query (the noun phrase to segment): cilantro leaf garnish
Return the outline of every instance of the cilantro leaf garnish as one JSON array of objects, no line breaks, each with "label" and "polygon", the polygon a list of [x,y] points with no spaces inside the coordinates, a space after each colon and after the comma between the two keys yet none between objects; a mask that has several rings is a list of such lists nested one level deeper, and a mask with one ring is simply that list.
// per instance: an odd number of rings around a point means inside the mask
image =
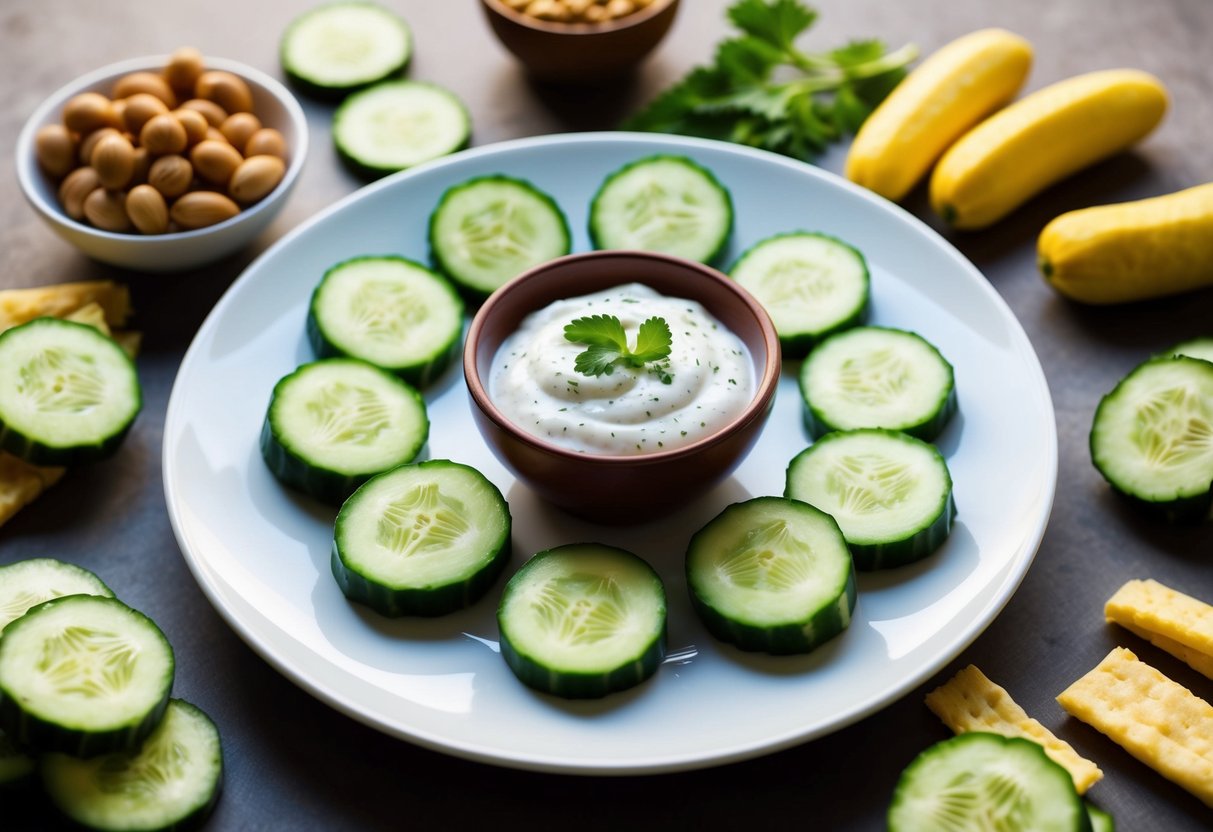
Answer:
[{"label": "cilantro leaf garnish", "polygon": [[804,52],[794,43],[815,21],[818,13],[798,0],[737,0],[726,13],[741,34],[718,43],[712,65],[697,68],[624,124],[625,129],[690,135],[732,141],[809,161],[846,133],[855,131],[905,74],[907,65],[918,55],[913,44],[888,53],[880,40],[860,40],[826,52]]},{"label": "cilantro leaf garnish", "polygon": [[672,338],[668,324],[662,317],[651,317],[642,323],[638,331],[635,349],[629,348],[626,332],[618,318],[612,315],[592,315],[576,319],[564,327],[565,340],[586,345],[586,349],[575,357],[574,367],[576,371],[588,376],[611,375],[619,365],[639,369],[650,363],[654,364],[653,370],[664,383],[670,383],[672,376],[668,371],[668,362],[664,367],[660,363],[670,355]]}]

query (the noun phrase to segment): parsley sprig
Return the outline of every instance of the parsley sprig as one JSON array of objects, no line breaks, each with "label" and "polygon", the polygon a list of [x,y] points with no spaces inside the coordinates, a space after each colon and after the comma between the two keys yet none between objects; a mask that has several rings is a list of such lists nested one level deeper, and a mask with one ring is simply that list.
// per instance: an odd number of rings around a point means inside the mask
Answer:
[{"label": "parsley sprig", "polygon": [[856,40],[843,47],[820,53],[803,52],[795,46],[795,40],[815,22],[818,13],[798,0],[739,0],[728,9],[728,18],[742,34],[719,43],[711,66],[697,68],[623,125],[626,129],[680,134],[719,139],[761,148],[808,161],[818,155],[829,143],[857,130],[874,108],[905,75],[907,65],[918,55],[913,44],[888,53],[882,40]]},{"label": "parsley sprig", "polygon": [[672,337],[668,323],[662,317],[651,317],[641,324],[638,330],[635,349],[629,348],[627,335],[619,319],[612,315],[592,315],[576,319],[564,327],[564,337],[570,342],[584,344],[588,347],[576,356],[574,366],[575,371],[588,376],[611,375],[617,365],[640,369],[647,364],[654,364],[650,369],[666,384],[672,383],[672,376],[668,371],[667,359],[671,351]]}]

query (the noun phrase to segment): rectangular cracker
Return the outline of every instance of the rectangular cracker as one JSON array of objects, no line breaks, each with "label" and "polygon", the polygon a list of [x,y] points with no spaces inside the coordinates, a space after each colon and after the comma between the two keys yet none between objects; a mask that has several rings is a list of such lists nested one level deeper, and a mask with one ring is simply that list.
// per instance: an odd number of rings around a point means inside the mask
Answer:
[{"label": "rectangular cracker", "polygon": [[926,705],[954,732],[987,731],[1009,737],[1023,737],[1041,745],[1047,755],[1070,773],[1079,794],[1083,794],[1104,776],[1096,764],[1082,757],[1067,743],[1055,736],[1038,721],[1030,717],[1011,697],[1006,690],[989,680],[977,667],[970,665],[957,673],[952,679],[926,696]]},{"label": "rectangular cracker", "polygon": [[1121,626],[1157,647],[1186,663],[1195,670],[1213,680],[1213,657],[1203,653],[1160,634],[1152,632],[1133,624],[1118,622]]},{"label": "rectangular cracker", "polygon": [[103,311],[106,322],[111,328],[122,328],[126,323],[131,313],[130,294],[127,286],[108,281],[83,281],[33,288],[0,290],[0,332],[21,324],[38,317],[66,317],[77,310],[91,303],[97,303]]},{"label": "rectangular cracker", "polygon": [[1068,713],[1102,732],[1139,760],[1213,807],[1213,706],[1136,657],[1130,650],[1117,647],[1093,669],[1060,694],[1056,699]]},{"label": "rectangular cracker", "polygon": [[6,452],[0,452],[0,526],[62,477],[65,469],[59,468],[34,466]]},{"label": "rectangular cracker", "polygon": [[1105,605],[1105,614],[1108,620],[1130,628],[1135,627],[1164,637],[1208,656],[1213,656],[1213,606],[1152,580],[1130,580],[1115,593]]}]

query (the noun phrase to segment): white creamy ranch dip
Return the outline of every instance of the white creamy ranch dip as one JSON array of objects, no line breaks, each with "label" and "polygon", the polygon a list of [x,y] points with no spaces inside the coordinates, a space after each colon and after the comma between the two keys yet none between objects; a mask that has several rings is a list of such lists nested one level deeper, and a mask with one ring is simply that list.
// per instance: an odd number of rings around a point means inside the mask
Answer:
[{"label": "white creamy ranch dip", "polygon": [[[495,355],[490,373],[489,394],[496,406],[516,425],[549,442],[578,452],[617,455],[653,453],[688,445],[708,435],[740,414],[755,395],[751,357],[739,338],[694,301],[663,296],[648,287],[634,282],[594,294],[558,301],[526,317]],[[610,375],[586,376],[574,370],[575,358],[587,345],[566,340],[563,328],[576,319],[592,315],[615,315],[624,326],[630,347],[635,347],[638,328],[648,317],[664,317],[673,337],[667,370],[673,381],[666,385],[649,364],[640,369],[616,365]]]}]

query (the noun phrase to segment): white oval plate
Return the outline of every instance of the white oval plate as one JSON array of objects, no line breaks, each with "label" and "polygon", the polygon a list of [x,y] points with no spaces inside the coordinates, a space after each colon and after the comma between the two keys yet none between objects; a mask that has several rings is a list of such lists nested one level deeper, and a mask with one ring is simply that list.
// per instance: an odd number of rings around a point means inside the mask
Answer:
[{"label": "white oval plate", "polygon": [[[294,681],[329,704],[382,731],[459,756],[526,769],[619,774],[687,769],[751,757],[821,736],[870,714],[919,684],[965,648],[994,618],[1023,578],[1044,533],[1056,483],[1057,453],[1053,411],[1044,375],[1020,324],[980,273],[938,235],[897,207],[812,166],[732,145],[676,137],[611,133],[540,137],[471,150],[367,186],[294,230],[253,263],[214,307],[182,362],[167,411],[163,463],[166,498],[176,536],[191,570],[214,606],[251,646]],[[749,655],[712,641],[688,606],[682,556],[689,536],[730,502],[783,491],[785,464],[807,444],[793,364],[785,368],[772,417],[757,447],[730,479],[696,503],[659,523],[633,528],[597,527],[568,517],[538,500],[494,459],[472,424],[466,390],[457,367],[426,393],[432,424],[429,455],[473,464],[502,489],[515,519],[511,573],[533,552],[562,543],[591,539],[632,549],[655,566],[668,586],[670,657],[652,680],[635,689],[593,702],[568,702],[532,692],[517,682],[497,652],[495,606],[501,584],[472,609],[434,620],[388,620],[346,601],[329,573],[332,511],[279,486],[261,460],[257,441],[272,385],[311,356],[303,331],[308,298],[326,267],[357,254],[394,253],[425,260],[427,217],[445,188],[475,175],[503,172],[529,180],[555,197],[570,217],[576,251],[588,250],[586,206],[605,175],[628,161],[657,152],[687,154],[712,170],[733,193],[737,221],[728,260],[767,235],[797,229],[821,230],[851,242],[865,254],[872,270],[873,323],[915,329],[935,344],[955,366],[961,411],[939,442],[954,477],[959,522],[945,547],[923,562],[893,572],[861,575],[857,615],[847,632],[805,658]]]}]

